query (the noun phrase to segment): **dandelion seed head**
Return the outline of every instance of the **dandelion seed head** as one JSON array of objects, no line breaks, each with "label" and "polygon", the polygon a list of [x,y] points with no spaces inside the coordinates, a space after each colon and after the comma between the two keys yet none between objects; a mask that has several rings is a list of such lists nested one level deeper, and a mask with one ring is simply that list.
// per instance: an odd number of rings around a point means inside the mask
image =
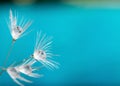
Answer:
[{"label": "dandelion seed head", "polygon": [[25,86],[23,84],[18,81],[19,80],[29,83],[32,83],[32,81],[30,81],[20,76],[20,71],[17,70],[16,67],[10,67],[6,69],[8,70],[7,71],[10,76],[13,80],[14,82],[21,86]]},{"label": "dandelion seed head", "polygon": [[45,67],[50,68],[58,68],[57,64],[59,63],[55,63],[57,62],[51,60],[51,59],[48,58],[53,56],[53,55],[50,50],[51,49],[51,45],[52,41],[51,42],[51,37],[47,37],[45,33],[42,37],[42,35],[40,31],[39,33],[38,31],[36,39],[36,43],[33,55],[33,58],[44,65]]},{"label": "dandelion seed head", "polygon": [[13,28],[11,35],[12,35],[13,39],[17,40],[23,32],[23,30],[20,26],[16,26],[18,27]]},{"label": "dandelion seed head", "polygon": [[47,56],[45,51],[41,50],[36,50],[34,53],[34,58],[37,60],[42,60],[46,59]]},{"label": "dandelion seed head", "polygon": [[36,68],[32,67],[32,66],[36,61],[32,59],[30,62],[28,58],[28,60],[24,62],[20,65],[15,68],[19,71],[19,72],[31,77],[38,78],[40,77],[40,75],[36,73],[33,73],[33,71],[38,70],[36,66]]},{"label": "dandelion seed head", "polygon": [[29,65],[23,65],[25,66],[20,66],[18,69],[19,71],[25,74],[29,74],[32,73],[32,67]]},{"label": "dandelion seed head", "polygon": [[31,58],[27,60],[20,65],[19,65],[15,68],[22,73],[26,74],[27,75],[31,74],[34,70],[32,67],[32,66],[36,61],[35,60],[31,60]]},{"label": "dandelion seed head", "polygon": [[16,70],[17,69],[13,67],[9,67],[7,70],[8,73],[11,77],[16,78],[20,75],[20,72]]},{"label": "dandelion seed head", "polygon": [[19,21],[18,22],[18,18],[15,14],[15,17],[12,12],[12,10],[10,10],[10,17],[9,17],[10,19],[10,23],[8,24],[10,31],[11,34],[13,39],[16,40],[24,35],[25,35],[25,31],[31,26],[32,22],[33,21],[23,19],[23,18]]}]

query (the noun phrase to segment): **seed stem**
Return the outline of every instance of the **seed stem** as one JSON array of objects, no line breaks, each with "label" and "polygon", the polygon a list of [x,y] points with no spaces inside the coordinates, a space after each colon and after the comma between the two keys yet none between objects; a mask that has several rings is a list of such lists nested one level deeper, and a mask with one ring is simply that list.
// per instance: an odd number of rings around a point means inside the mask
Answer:
[{"label": "seed stem", "polygon": [[[14,39],[13,39],[8,52],[3,64],[3,68],[4,67],[7,65],[8,59],[9,58],[14,45],[15,41]],[[4,71],[3,69],[2,69],[1,69],[0,74],[1,76]]]}]

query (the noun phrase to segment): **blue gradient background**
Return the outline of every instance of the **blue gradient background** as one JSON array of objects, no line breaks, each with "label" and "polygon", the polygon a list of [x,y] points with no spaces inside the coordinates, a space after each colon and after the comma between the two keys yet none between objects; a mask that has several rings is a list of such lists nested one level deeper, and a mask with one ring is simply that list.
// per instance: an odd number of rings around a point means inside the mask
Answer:
[{"label": "blue gradient background", "polygon": [[[52,49],[55,54],[59,54],[61,56],[57,57],[53,57],[55,60],[61,64],[59,69],[51,71],[52,70],[43,69],[38,72],[45,75],[44,76],[44,77],[37,79],[26,77],[29,79],[34,81],[34,83],[30,84],[24,84],[27,86],[82,86],[119,86],[120,84],[120,10],[93,8],[90,9],[86,8],[77,7],[66,5],[59,4],[55,5],[45,5],[41,4],[43,5],[27,6],[22,6],[8,5],[0,6],[0,65],[2,65],[11,42],[11,36],[8,29],[6,21],[6,19],[8,19],[10,7],[14,10],[16,10],[22,15],[29,19],[29,18],[34,20],[34,23],[32,25],[32,29],[34,29],[30,34],[24,37],[19,39],[15,44],[12,52],[9,59],[8,65],[15,61],[19,61],[33,53],[33,48],[35,43],[36,33],[37,31],[41,30],[46,33],[49,35],[47,36],[53,36],[53,44]],[[0,86],[17,86],[8,75],[9,74],[5,73],[0,77]]]}]

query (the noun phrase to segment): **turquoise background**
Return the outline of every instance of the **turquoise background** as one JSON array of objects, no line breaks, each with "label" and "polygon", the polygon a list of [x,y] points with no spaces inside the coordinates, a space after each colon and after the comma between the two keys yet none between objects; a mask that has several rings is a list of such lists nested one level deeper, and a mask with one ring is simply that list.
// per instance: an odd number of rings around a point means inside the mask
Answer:
[{"label": "turquoise background", "polygon": [[[18,39],[15,44],[11,54],[9,58],[8,65],[9,66],[13,62],[22,60],[22,59],[27,57],[33,53],[34,43],[35,45],[36,32],[40,30],[41,30],[49,36],[53,36],[53,42],[54,40],[52,47],[53,53],[61,56],[57,57],[53,57],[55,61],[59,62],[60,64],[59,69],[52,70],[52,71],[44,68],[39,71],[40,74],[44,74],[44,77],[37,79],[26,77],[27,78],[35,82],[31,84],[23,83],[27,86],[83,86],[120,86],[120,10],[116,9],[93,8],[84,8],[76,6],[72,6],[63,4],[49,5],[50,4],[44,5],[44,4],[28,6],[23,6],[11,5],[5,4],[7,5],[1,5],[0,8],[0,65],[2,65],[12,40],[6,21],[8,21],[10,8],[15,11],[16,10],[20,16],[22,15],[27,19],[31,19],[34,21],[31,27],[33,30],[31,33],[22,38]],[[0,86],[17,86],[8,75],[9,74],[5,73],[0,77]],[[39,62],[36,66],[40,66]]]}]

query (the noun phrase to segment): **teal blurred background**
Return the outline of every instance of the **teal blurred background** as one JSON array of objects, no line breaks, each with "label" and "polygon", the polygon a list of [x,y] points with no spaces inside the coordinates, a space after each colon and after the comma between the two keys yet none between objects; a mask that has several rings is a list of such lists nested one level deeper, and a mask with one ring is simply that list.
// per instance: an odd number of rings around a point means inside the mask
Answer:
[{"label": "teal blurred background", "polygon": [[[62,3],[57,3],[55,4],[44,4],[28,5],[6,4],[0,5],[0,65],[2,65],[12,40],[6,21],[8,21],[10,8],[14,11],[16,10],[21,17],[22,15],[27,19],[31,19],[34,21],[31,27],[33,30],[31,33],[24,37],[19,39],[15,44],[9,59],[8,66],[13,62],[22,60],[22,59],[27,57],[33,53],[34,43],[35,45],[36,32],[40,30],[44,32],[49,36],[53,36],[53,42],[54,40],[52,47],[53,53],[61,55],[58,57],[53,57],[55,61],[56,61],[60,63],[59,69],[51,71],[51,70],[46,69],[42,69],[38,72],[41,74],[44,74],[44,77],[37,79],[26,77],[27,78],[35,82],[31,84],[24,84],[27,86],[120,86],[120,9],[115,9],[95,7],[90,8],[82,6],[68,4]],[[7,73],[4,73],[0,78],[0,86],[17,86],[12,80]],[[37,64],[38,67],[41,64]]]}]

